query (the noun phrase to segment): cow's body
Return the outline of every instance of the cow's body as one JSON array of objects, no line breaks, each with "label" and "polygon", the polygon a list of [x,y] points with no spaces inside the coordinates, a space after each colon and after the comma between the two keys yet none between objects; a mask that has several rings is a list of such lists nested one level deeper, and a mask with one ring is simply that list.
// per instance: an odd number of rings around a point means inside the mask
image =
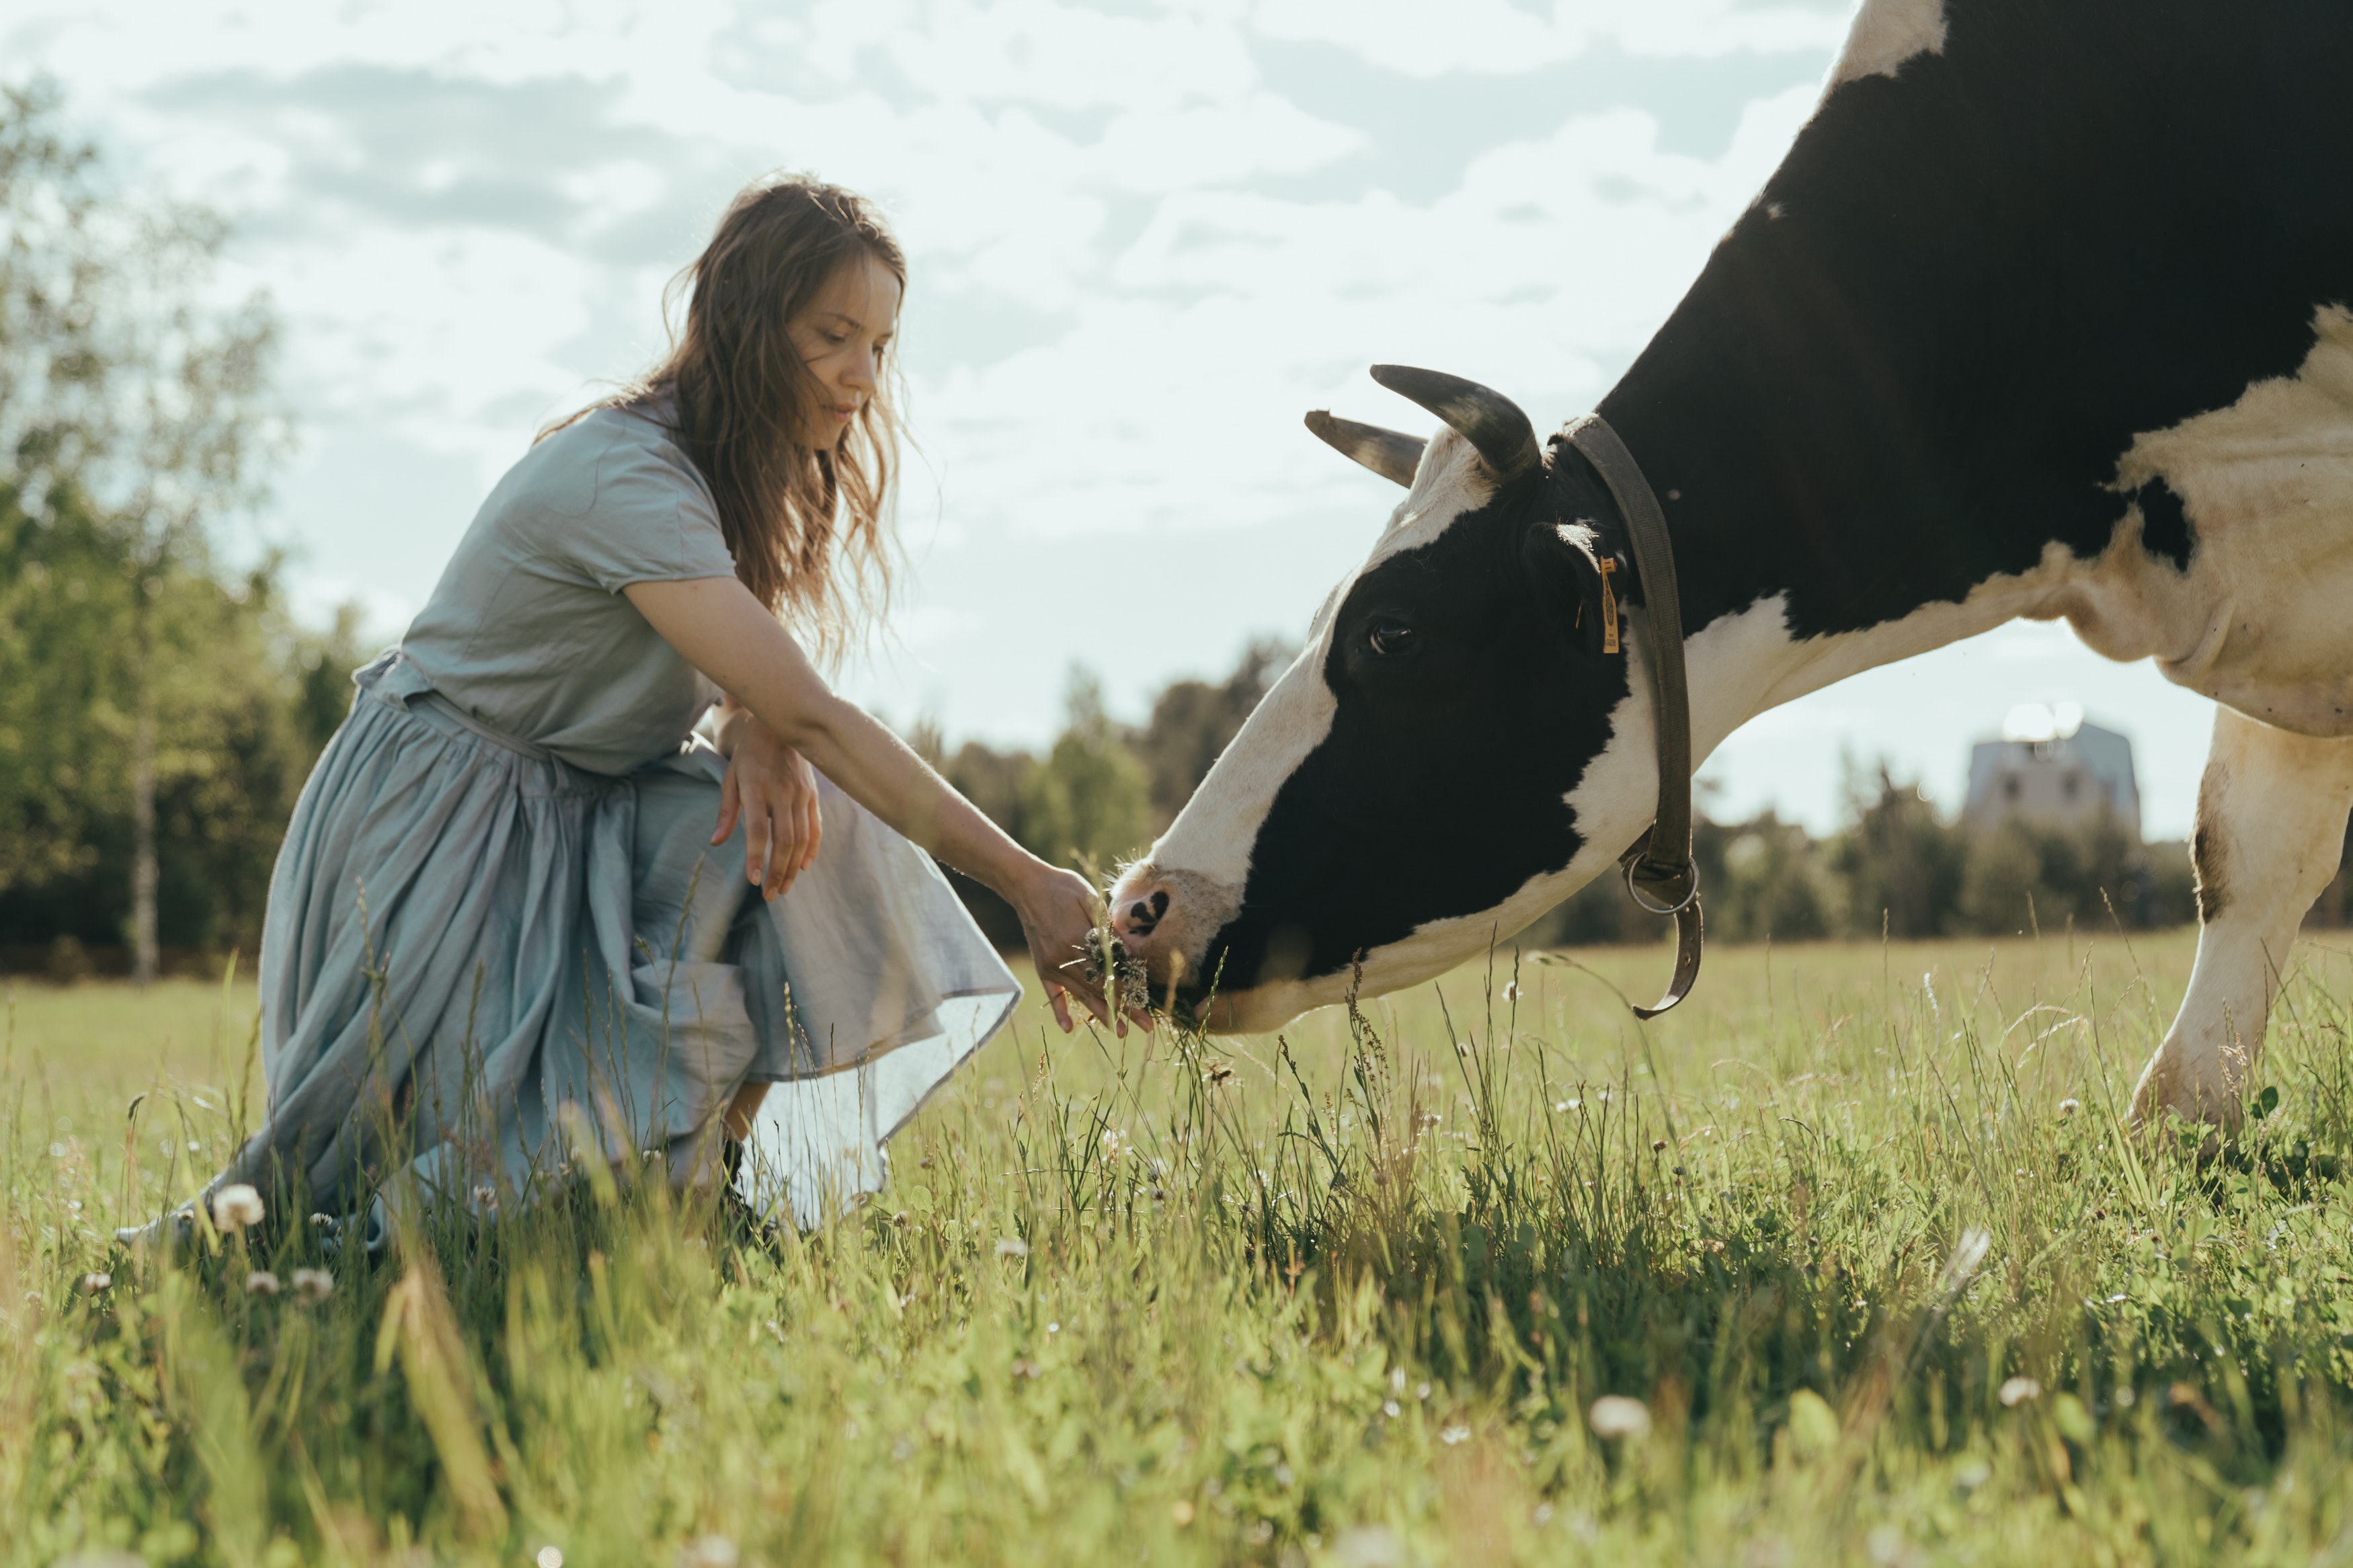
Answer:
[{"label": "cow's body", "polygon": [[[1852,674],[2024,617],[2065,618],[2102,654],[2137,660],[2221,701],[2194,844],[2204,928],[2191,988],[2138,1100],[2228,1119],[2299,917],[2336,867],[2353,774],[2353,9],[2331,4],[1873,0],[1863,8],[1819,111],[1662,330],[1600,405],[1661,498],[1679,559],[1696,759],[1756,714]],[[1360,952],[1368,990],[1424,980],[1518,929],[1599,872],[1645,830],[1656,798],[1643,617],[1631,615],[1625,658],[1597,652],[1593,556],[1621,551],[1623,524],[1591,468],[1558,441],[1539,477],[1503,483],[1466,438],[1442,430],[1370,559],[1328,602],[1306,649],[1113,902],[1124,933],[1162,982],[1219,988],[1222,1026],[1261,1028],[1343,994]],[[1595,548],[1557,527],[1589,521]]]}]

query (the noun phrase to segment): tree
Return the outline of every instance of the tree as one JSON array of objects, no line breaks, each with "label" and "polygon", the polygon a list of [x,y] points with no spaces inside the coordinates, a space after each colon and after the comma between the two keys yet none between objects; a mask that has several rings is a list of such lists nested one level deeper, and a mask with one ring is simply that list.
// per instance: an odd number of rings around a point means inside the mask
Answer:
[{"label": "tree", "polygon": [[1858,783],[1850,783],[1849,794],[1855,822],[1827,845],[1827,865],[1846,889],[1845,922],[1849,934],[1915,939],[1944,933],[1957,902],[1968,849],[1964,831],[1944,822],[1915,784],[1896,783],[1883,761],[1876,769],[1876,791],[1867,795]]},{"label": "tree", "polygon": [[1143,849],[1150,830],[1150,784],[1145,769],[1104,713],[1099,681],[1083,668],[1073,668],[1067,689],[1067,725],[1044,762],[1023,781],[1020,801],[1021,835],[1028,847],[1042,858],[1106,876],[1117,863]]},{"label": "tree", "polygon": [[[55,85],[0,88],[0,507],[34,529],[75,528],[128,585],[119,671],[128,715],[131,915],[135,978],[152,981],[158,964],[156,805],[162,608],[175,574],[206,574],[206,535],[212,521],[260,499],[259,473],[286,443],[285,426],[269,400],[267,374],[276,323],[261,295],[225,307],[211,297],[226,224],[209,209],[141,197],[110,183],[91,145],[63,129]],[[104,713],[93,670],[90,715]]]}]

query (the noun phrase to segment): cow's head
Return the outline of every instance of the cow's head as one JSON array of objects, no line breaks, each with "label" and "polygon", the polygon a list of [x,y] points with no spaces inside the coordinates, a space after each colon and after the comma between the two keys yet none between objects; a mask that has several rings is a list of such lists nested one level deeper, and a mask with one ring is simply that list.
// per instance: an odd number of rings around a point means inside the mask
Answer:
[{"label": "cow's head", "polygon": [[1346,994],[1360,958],[1373,992],[1431,976],[1519,930],[1623,845],[1588,846],[1572,795],[1610,737],[1613,714],[1630,688],[1625,658],[1602,652],[1604,562],[1621,597],[1632,585],[1614,546],[1623,539],[1599,479],[1565,441],[1544,452],[1525,413],[1491,389],[1432,372],[1382,366],[1373,375],[1446,422],[1430,442],[1314,414],[1309,427],[1348,456],[1409,489],[1366,560],[1326,601],[1296,662],[1282,676],[1147,858],[1126,869],[1112,897],[1115,931],[1162,994],[1198,1009],[1212,1027],[1265,1029]]}]

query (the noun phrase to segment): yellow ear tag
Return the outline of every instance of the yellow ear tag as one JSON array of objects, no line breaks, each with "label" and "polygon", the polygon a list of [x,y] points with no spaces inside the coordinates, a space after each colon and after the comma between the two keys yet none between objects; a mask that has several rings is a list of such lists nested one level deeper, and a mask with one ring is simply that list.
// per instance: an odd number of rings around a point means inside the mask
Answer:
[{"label": "yellow ear tag", "polygon": [[1620,652],[1620,637],[1617,607],[1611,579],[1616,568],[1615,559],[1604,558],[1597,563],[1601,578],[1603,625],[1603,653],[1613,654]]}]

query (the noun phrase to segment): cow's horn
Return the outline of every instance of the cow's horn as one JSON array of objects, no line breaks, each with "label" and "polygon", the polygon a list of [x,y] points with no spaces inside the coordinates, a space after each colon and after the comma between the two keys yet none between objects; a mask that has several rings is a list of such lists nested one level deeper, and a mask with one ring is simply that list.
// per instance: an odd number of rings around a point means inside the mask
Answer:
[{"label": "cow's horn", "polygon": [[1435,371],[1398,365],[1375,365],[1370,373],[1376,381],[1426,408],[1471,441],[1497,479],[1508,481],[1535,469],[1542,460],[1532,422],[1515,403],[1482,384]]},{"label": "cow's horn", "polygon": [[1410,487],[1426,444],[1422,438],[1337,417],[1324,410],[1315,410],[1305,415],[1305,426],[1323,441],[1366,468],[1401,486]]}]

